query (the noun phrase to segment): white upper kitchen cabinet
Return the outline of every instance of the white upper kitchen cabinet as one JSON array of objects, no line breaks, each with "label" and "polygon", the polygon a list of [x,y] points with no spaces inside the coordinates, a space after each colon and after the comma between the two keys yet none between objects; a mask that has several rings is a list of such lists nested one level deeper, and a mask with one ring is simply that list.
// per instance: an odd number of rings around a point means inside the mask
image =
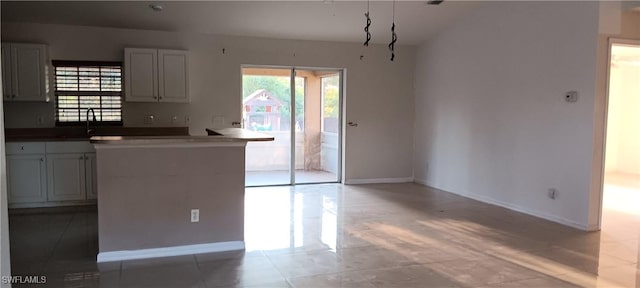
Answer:
[{"label": "white upper kitchen cabinet", "polygon": [[158,50],[158,64],[159,86],[159,102],[189,103],[189,87],[188,83],[189,75],[189,69],[188,65],[189,61],[189,55],[188,51],[174,50]]},{"label": "white upper kitchen cabinet", "polygon": [[133,102],[158,102],[157,63],[157,49],[125,48],[125,95],[126,101]]},{"label": "white upper kitchen cabinet", "polygon": [[125,48],[125,100],[131,102],[156,102],[187,103],[190,101],[189,92],[189,58],[189,52],[181,50],[147,49],[148,48]]},{"label": "white upper kitchen cabinet", "polygon": [[3,93],[5,101],[39,101],[44,102],[49,101],[48,75],[47,70],[49,65],[47,65],[47,46],[43,44],[3,43],[2,44]]}]

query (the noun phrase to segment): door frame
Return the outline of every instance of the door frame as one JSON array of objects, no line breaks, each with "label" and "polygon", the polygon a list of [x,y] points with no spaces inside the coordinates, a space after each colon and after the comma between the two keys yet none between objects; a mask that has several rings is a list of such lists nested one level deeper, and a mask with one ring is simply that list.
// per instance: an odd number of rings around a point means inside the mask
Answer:
[{"label": "door frame", "polygon": [[[265,185],[251,186],[256,187],[293,185],[323,184],[328,183],[344,183],[345,159],[346,159],[345,146],[346,142],[345,139],[346,125],[344,121],[346,114],[345,108],[346,72],[346,68],[317,67],[303,66],[258,65],[249,64],[240,64],[240,74],[241,78],[240,85],[240,90],[242,95],[243,87],[242,79],[243,73],[243,69],[248,68],[290,70],[290,112],[290,122],[292,126],[290,130],[290,159],[289,164],[290,180],[288,184]],[[295,111],[296,107],[295,98],[295,79],[297,70],[322,71],[336,71],[339,75],[339,97],[338,101],[339,105],[338,126],[339,126],[338,137],[338,170],[336,174],[337,178],[336,182],[302,183],[296,183],[295,178],[295,126]],[[240,100],[241,113],[243,113],[242,96]],[[245,121],[241,121],[242,129]]]},{"label": "door frame", "polygon": [[597,209],[598,207],[598,220],[596,230],[600,230],[602,225],[603,204],[604,196],[605,173],[608,127],[608,123],[610,92],[612,49],[613,45],[619,44],[624,45],[632,45],[640,47],[640,39],[630,39],[609,37],[607,45],[607,55],[606,70],[605,101],[603,117],[602,152],[600,161],[601,165],[600,169],[599,190],[599,195]]}]

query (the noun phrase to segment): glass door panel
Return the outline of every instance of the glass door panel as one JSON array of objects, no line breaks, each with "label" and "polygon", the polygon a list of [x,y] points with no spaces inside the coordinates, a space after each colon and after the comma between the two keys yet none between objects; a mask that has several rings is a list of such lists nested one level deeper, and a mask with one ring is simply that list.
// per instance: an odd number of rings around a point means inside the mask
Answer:
[{"label": "glass door panel", "polygon": [[291,69],[255,68],[242,68],[243,77],[242,81],[243,89],[243,129],[261,132],[273,136],[276,140],[268,142],[248,142],[246,149],[245,177],[246,186],[291,185],[291,129],[295,129],[295,123],[291,123]]},{"label": "glass door panel", "polygon": [[340,71],[318,70],[302,70],[296,69],[295,98],[296,124],[295,137],[295,183],[317,183],[338,182],[340,157],[339,140],[340,90]]}]

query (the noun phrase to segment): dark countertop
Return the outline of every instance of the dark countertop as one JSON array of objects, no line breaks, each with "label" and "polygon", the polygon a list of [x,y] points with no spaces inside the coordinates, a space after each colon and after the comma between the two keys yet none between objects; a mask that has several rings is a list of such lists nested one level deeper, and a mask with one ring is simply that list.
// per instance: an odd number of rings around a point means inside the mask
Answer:
[{"label": "dark countertop", "polygon": [[[75,126],[71,127],[32,128],[9,128],[5,129],[5,136],[6,142],[26,142],[49,141],[89,141],[90,137],[87,135],[85,126]],[[131,127],[109,126],[100,126],[98,127],[90,127],[94,130],[91,135],[110,136],[189,136],[189,127]]]}]

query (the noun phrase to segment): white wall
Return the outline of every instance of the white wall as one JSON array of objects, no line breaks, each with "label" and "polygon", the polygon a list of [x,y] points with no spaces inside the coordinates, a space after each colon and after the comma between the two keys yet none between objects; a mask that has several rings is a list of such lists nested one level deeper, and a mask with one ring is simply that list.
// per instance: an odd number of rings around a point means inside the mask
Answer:
[{"label": "white wall", "polygon": [[[50,59],[69,60],[97,60],[122,61],[124,47],[151,47],[185,49],[191,50],[190,77],[191,104],[152,104],[126,103],[123,108],[125,126],[144,126],[144,114],[153,113],[156,120],[155,126],[172,126],[171,117],[176,115],[181,122],[174,125],[185,126],[184,119],[188,114],[191,118],[190,130],[192,134],[204,134],[204,128],[212,126],[213,115],[225,117],[226,126],[241,119],[241,64],[346,68],[346,119],[360,123],[357,128],[349,128],[346,133],[346,179],[403,178],[412,176],[412,154],[413,92],[415,49],[410,46],[400,46],[396,53],[396,62],[390,62],[387,47],[383,45],[375,45],[365,49],[361,44],[267,39],[105,28],[17,23],[2,23],[2,41],[48,43]],[[6,103],[5,115],[7,127],[35,127],[38,114],[45,117],[45,126],[54,126],[54,104],[26,103]],[[359,57],[363,52],[365,56],[363,61]],[[222,54],[223,47],[227,53]]]},{"label": "white wall", "polygon": [[[588,229],[589,200],[594,122],[594,96],[598,31],[598,2],[491,2],[418,48],[416,65],[415,150],[414,172],[417,181],[448,191],[493,203],[580,228]],[[577,103],[564,102],[564,92],[578,90],[580,97]],[[547,197],[547,188],[556,188],[559,196],[554,200]]]},{"label": "white wall", "polygon": [[640,66],[633,65],[628,62],[617,62],[611,68],[610,74],[608,116],[607,124],[606,155],[605,171],[640,175]]}]

